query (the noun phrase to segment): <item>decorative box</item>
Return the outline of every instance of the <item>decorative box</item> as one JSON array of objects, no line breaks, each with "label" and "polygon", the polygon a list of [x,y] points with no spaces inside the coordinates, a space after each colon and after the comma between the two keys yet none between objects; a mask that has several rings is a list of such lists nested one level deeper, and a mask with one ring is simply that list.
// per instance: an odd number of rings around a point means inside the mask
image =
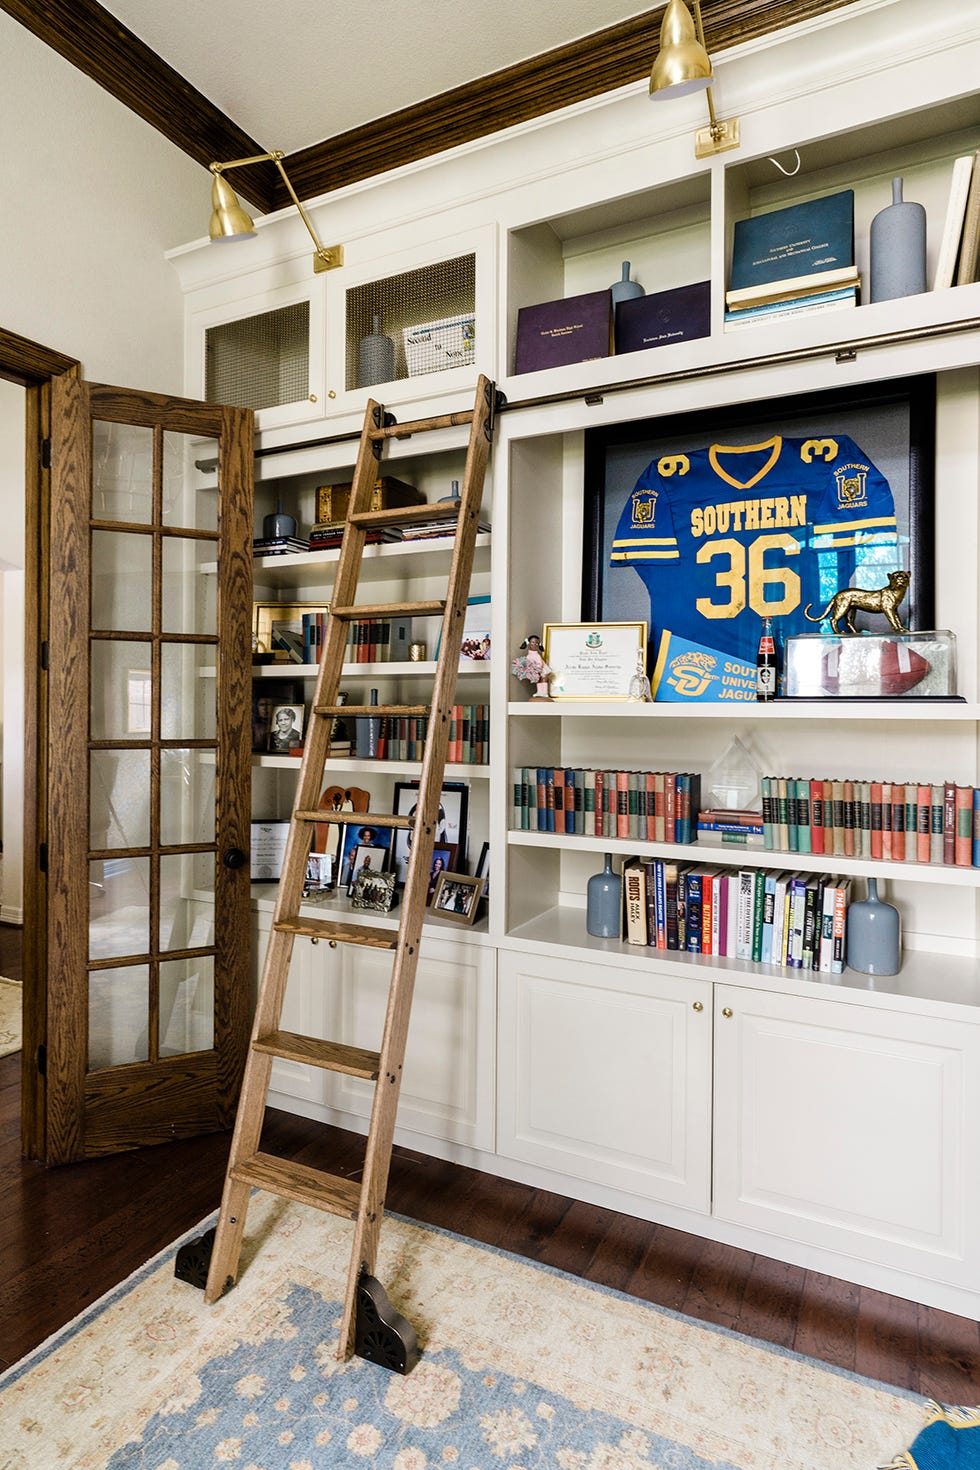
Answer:
[{"label": "decorative box", "polygon": [[946,629],[893,634],[860,633],[843,636],[817,633],[787,636],[785,647],[784,692],[786,697],[820,698],[849,697],[859,698],[948,697],[955,696],[955,635]]},{"label": "decorative box", "polygon": [[403,328],[403,341],[408,374],[413,377],[436,371],[473,365],[475,360],[475,316],[468,314]]},{"label": "decorative box", "polygon": [[515,373],[519,374],[608,357],[612,349],[613,317],[612,294],[607,289],[522,308],[518,312]]}]

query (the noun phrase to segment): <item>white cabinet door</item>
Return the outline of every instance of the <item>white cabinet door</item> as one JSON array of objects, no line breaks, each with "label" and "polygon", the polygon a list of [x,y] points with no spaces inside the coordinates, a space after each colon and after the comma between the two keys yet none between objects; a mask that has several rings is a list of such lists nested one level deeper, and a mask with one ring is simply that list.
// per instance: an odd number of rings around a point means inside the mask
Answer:
[{"label": "white cabinet door", "polygon": [[980,1027],[823,1000],[718,986],[716,993],[716,1035],[714,1212],[720,1218],[888,1266],[975,1287],[980,1283]]},{"label": "white cabinet door", "polygon": [[[488,947],[425,936],[420,951],[398,1114],[398,1127],[432,1137],[490,1151],[493,1147],[494,990],[494,951]],[[392,968],[391,952],[340,945],[337,977],[333,992],[331,1039],[375,1050],[381,1043]],[[332,1078],[330,1100],[335,1107],[363,1119],[369,1117],[375,1089],[361,1080],[338,1074]]]},{"label": "white cabinet door", "polygon": [[585,963],[501,951],[498,957],[499,984],[498,1153],[639,1196],[707,1212],[709,1205],[710,1137],[711,988],[708,983]]}]

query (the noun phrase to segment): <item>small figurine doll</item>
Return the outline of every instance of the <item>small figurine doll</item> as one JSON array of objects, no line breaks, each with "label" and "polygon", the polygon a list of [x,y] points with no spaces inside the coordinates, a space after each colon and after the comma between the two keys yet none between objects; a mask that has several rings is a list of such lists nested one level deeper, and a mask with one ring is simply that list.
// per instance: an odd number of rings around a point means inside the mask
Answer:
[{"label": "small figurine doll", "polygon": [[638,649],[635,672],[630,681],[628,693],[628,699],[632,702],[652,702],[653,697],[650,682],[645,669],[645,657],[642,649]]},{"label": "small figurine doll", "polygon": [[532,698],[550,700],[548,679],[553,671],[546,663],[541,652],[540,639],[539,635],[531,634],[521,643],[519,654],[512,663],[512,673],[520,679],[533,683],[536,687]]}]

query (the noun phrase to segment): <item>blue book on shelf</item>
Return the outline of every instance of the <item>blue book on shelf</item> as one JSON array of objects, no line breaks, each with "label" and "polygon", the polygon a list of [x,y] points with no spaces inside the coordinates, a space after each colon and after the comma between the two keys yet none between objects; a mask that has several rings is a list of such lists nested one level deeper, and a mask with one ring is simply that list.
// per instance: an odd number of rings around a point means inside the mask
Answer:
[{"label": "blue book on shelf", "polygon": [[851,266],[854,262],[854,193],[849,189],[737,221],[735,225],[730,287],[735,290]]},{"label": "blue book on shelf", "polygon": [[980,788],[974,788],[972,800],[973,823],[972,828],[972,865],[980,868]]}]

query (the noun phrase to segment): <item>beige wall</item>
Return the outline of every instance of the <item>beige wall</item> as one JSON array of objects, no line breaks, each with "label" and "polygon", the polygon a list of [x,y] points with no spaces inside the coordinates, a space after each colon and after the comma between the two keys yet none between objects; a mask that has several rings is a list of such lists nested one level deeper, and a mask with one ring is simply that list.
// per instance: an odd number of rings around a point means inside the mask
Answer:
[{"label": "beige wall", "polygon": [[25,394],[21,387],[0,379],[0,503],[3,507],[4,534],[0,546],[0,749],[2,760],[2,818],[3,861],[0,894],[0,922],[21,923],[23,907],[23,789],[24,751],[22,734],[24,706],[23,651],[24,631],[24,478]]},{"label": "beige wall", "polygon": [[164,250],[206,232],[209,191],[208,173],[6,14],[0,12],[0,134],[3,138],[3,206],[0,212],[0,326],[79,358],[88,378],[169,392],[182,386],[182,301],[175,273],[164,257]]}]

